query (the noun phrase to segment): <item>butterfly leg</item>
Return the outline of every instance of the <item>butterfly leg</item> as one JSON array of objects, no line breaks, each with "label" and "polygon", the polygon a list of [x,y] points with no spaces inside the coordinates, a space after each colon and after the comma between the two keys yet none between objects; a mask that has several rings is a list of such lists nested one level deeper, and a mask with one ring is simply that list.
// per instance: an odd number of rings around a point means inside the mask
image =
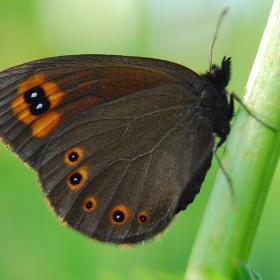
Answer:
[{"label": "butterfly leg", "polygon": [[230,105],[232,101],[233,103],[233,99],[235,99],[246,111],[246,112],[260,123],[267,127],[268,128],[275,132],[277,132],[277,130],[271,126],[267,124],[261,120],[250,111],[243,102],[238,96],[233,93],[235,92],[229,92],[230,98]]}]

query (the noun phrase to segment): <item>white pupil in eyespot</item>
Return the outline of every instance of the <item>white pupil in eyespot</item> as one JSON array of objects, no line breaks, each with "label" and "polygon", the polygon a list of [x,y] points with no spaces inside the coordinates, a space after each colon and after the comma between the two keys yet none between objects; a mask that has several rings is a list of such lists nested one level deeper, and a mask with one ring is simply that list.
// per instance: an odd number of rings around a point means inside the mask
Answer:
[{"label": "white pupil in eyespot", "polygon": [[38,94],[36,93],[38,92],[34,92],[31,94],[31,98],[36,98]]},{"label": "white pupil in eyespot", "polygon": [[41,109],[43,106],[42,102],[41,104],[40,102],[36,107],[36,109]]}]

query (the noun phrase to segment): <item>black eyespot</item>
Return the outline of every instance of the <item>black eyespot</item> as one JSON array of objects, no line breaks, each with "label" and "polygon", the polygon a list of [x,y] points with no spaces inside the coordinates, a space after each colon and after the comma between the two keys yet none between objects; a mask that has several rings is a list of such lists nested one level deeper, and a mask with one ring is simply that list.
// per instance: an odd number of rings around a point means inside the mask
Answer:
[{"label": "black eyespot", "polygon": [[[84,152],[82,148],[78,147],[75,147],[71,148],[65,152],[65,163],[68,165],[75,165],[79,162],[80,162],[83,157]],[[77,172],[80,173],[82,172]]]},{"label": "black eyespot", "polygon": [[32,115],[40,115],[46,112],[50,109],[50,104],[49,100],[45,97],[39,101],[35,103],[32,103],[29,107],[30,111]]},{"label": "black eyespot", "polygon": [[122,223],[124,221],[125,217],[125,215],[122,211],[118,210],[114,212],[113,215],[113,220],[117,223]]},{"label": "black eyespot", "polygon": [[92,197],[87,197],[84,201],[83,207],[86,212],[90,212],[96,209],[97,205],[97,202],[95,197],[91,196]]},{"label": "black eyespot", "polygon": [[73,151],[68,155],[68,158],[70,162],[74,162],[78,160],[79,158],[79,156],[77,152]]},{"label": "black eyespot", "polygon": [[75,191],[83,187],[88,177],[87,167],[85,164],[84,166],[80,166],[80,167],[74,170],[70,173],[68,175],[66,181],[67,184],[70,189],[70,190]]},{"label": "black eyespot", "polygon": [[26,103],[31,104],[32,104],[39,101],[44,97],[45,97],[45,91],[40,87],[36,86],[28,90],[24,93],[24,99]]},{"label": "black eyespot", "polygon": [[147,221],[147,217],[143,215],[142,214],[139,218],[139,220],[143,223],[145,223]]},{"label": "black eyespot", "polygon": [[87,209],[91,209],[93,205],[92,201],[88,201],[85,205],[85,206]]},{"label": "black eyespot", "polygon": [[45,91],[40,87],[36,86],[28,90],[24,93],[24,99],[27,104],[30,104],[29,109],[32,115],[40,115],[44,113],[50,109],[50,102],[47,97],[46,98]]},{"label": "black eyespot", "polygon": [[111,222],[117,225],[121,225],[125,223],[127,220],[129,216],[129,211],[127,207],[123,205],[118,205],[114,207],[113,208],[110,212],[110,218]]},{"label": "black eyespot", "polygon": [[80,184],[81,180],[82,182],[82,175],[79,173],[73,173],[70,177],[69,179],[71,184],[73,185],[77,185]]},{"label": "black eyespot", "polygon": [[149,216],[147,212],[145,211],[143,211],[139,213],[137,217],[138,223],[141,224],[146,224],[149,220]]}]

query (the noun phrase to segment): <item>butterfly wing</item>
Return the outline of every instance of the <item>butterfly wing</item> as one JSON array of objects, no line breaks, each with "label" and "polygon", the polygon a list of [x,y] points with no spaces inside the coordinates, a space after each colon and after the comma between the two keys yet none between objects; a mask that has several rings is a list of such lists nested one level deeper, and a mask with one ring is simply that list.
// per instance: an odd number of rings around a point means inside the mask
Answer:
[{"label": "butterfly wing", "polygon": [[[200,186],[211,163],[213,142],[212,128],[200,115],[199,111],[193,110],[199,103],[199,96],[195,85],[199,84],[199,76],[187,68],[178,65],[157,60],[121,57],[93,56],[76,56],[41,60],[6,70],[0,73],[0,130],[5,143],[26,162],[38,171],[43,190],[50,204],[58,216],[73,228],[93,238],[103,241],[118,243],[134,243],[151,237],[165,228],[178,211],[185,209],[199,191]],[[189,78],[183,82],[184,76]]]}]

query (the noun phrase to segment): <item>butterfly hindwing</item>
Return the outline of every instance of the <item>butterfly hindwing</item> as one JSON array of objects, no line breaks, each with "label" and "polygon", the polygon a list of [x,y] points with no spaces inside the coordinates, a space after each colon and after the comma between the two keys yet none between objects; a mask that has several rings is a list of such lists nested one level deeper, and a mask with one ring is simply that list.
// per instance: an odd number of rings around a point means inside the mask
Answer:
[{"label": "butterfly hindwing", "polygon": [[[53,137],[44,151],[45,155],[40,162],[39,174],[43,189],[55,212],[72,227],[92,237],[105,241],[120,243],[128,243],[140,241],[154,235],[164,229],[169,223],[173,217],[181,194],[192,178],[194,171],[202,166],[203,160],[194,165],[189,159],[200,153],[200,158],[207,157],[211,154],[211,129],[197,119],[196,124],[190,121],[190,110],[182,102],[182,93],[186,94],[184,88],[180,86],[163,86],[152,90],[143,91],[89,110],[78,116],[70,123],[66,123]],[[196,143],[193,135],[188,132],[196,125],[197,133],[208,131],[208,139],[202,139],[201,143]],[[124,215],[124,221],[116,222],[113,218],[114,209]],[[68,158],[71,152],[76,152],[80,158],[76,163],[72,164]],[[81,184],[71,183],[71,175],[76,174]],[[93,209],[86,209],[87,202],[95,204]],[[132,110],[134,104],[138,104],[136,109]],[[147,107],[148,102],[155,105]],[[190,104],[194,98],[190,96]],[[198,191],[194,191],[193,198]]]}]

